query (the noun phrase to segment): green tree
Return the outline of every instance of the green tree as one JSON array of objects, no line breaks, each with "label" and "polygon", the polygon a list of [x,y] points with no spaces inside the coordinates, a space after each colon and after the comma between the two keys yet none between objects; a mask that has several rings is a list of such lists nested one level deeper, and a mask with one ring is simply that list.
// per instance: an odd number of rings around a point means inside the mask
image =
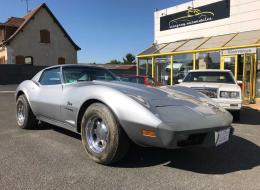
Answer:
[{"label": "green tree", "polygon": [[123,64],[136,64],[135,57],[133,54],[129,53],[127,54],[126,55],[124,59],[123,57]]},{"label": "green tree", "polygon": [[112,60],[108,63],[106,64],[122,64],[122,62],[115,59],[113,60]]}]

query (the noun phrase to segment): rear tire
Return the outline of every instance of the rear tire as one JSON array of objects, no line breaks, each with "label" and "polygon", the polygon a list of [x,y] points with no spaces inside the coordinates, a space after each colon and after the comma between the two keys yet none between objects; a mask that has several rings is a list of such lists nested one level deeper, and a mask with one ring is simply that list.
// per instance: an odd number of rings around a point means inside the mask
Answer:
[{"label": "rear tire", "polygon": [[116,162],[123,158],[128,151],[129,145],[129,140],[127,136],[108,107],[103,104],[99,103],[93,103],[85,112],[82,119],[81,128],[81,136],[83,145],[86,151],[90,158],[96,162],[101,164],[108,165]]},{"label": "rear tire", "polygon": [[16,118],[17,124],[20,128],[25,129],[32,129],[36,127],[37,123],[36,117],[34,115],[32,111],[25,95],[20,95],[17,100],[16,103]]}]

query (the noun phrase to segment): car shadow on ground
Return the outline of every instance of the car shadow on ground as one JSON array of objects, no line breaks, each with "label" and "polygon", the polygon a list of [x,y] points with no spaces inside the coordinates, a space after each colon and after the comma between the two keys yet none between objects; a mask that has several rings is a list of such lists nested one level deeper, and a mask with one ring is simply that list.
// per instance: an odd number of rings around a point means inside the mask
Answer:
[{"label": "car shadow on ground", "polygon": [[52,130],[58,132],[76,139],[81,140],[81,138],[80,134],[78,134],[69,130],[62,128],[61,128],[57,126],[56,126],[46,123],[43,122],[39,124],[35,129],[36,130]]},{"label": "car shadow on ground", "polygon": [[236,121],[235,123],[242,124],[257,125],[260,125],[260,112],[259,110],[255,110],[255,109],[245,107],[245,108],[242,109],[240,115],[240,121]]},{"label": "car shadow on ground", "polygon": [[[123,160],[110,166],[120,168],[139,168],[150,167],[158,165],[162,165],[166,167],[184,170],[204,174],[224,174],[243,170],[247,170],[251,169],[260,165],[260,147],[246,139],[233,135],[229,142],[219,147],[205,148],[194,148],[180,149],[170,150],[155,148],[148,148],[140,147],[136,145],[132,144],[128,153]],[[36,130],[53,130],[76,139],[81,140],[81,136],[75,133],[68,130],[51,125],[47,124],[42,124]]]},{"label": "car shadow on ground", "polygon": [[168,150],[153,148],[143,148],[135,146],[130,151],[127,156],[124,160],[114,165],[114,167],[131,168],[144,167],[148,167],[156,165],[163,165],[167,167],[190,171],[203,174],[224,174],[228,173],[243,170],[247,170],[256,167],[260,165],[260,150],[259,146],[247,140],[237,136],[233,136],[230,141],[230,142],[216,148],[198,148],[186,149]]}]

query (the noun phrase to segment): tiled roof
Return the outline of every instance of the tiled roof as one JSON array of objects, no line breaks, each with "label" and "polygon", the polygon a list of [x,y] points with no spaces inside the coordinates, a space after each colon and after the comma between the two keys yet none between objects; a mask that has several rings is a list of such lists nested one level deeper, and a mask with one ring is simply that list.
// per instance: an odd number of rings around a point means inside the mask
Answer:
[{"label": "tiled roof", "polygon": [[14,17],[9,18],[4,24],[3,22],[3,25],[7,26],[18,27],[16,28],[20,27],[25,20],[24,18]]}]

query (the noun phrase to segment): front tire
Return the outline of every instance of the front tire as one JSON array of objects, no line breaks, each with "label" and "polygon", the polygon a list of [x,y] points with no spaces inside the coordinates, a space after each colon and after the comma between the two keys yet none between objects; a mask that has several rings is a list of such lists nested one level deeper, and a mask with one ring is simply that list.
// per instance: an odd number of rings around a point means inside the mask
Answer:
[{"label": "front tire", "polygon": [[20,128],[25,129],[33,129],[37,125],[37,121],[32,111],[25,95],[20,95],[17,100],[16,105],[16,118],[17,124]]},{"label": "front tire", "polygon": [[81,127],[81,136],[83,145],[86,151],[90,158],[96,162],[101,164],[108,165],[116,162],[123,158],[127,152],[129,147],[129,141],[127,136],[108,107],[103,104],[99,103],[94,103],[86,110],[82,120]]}]

